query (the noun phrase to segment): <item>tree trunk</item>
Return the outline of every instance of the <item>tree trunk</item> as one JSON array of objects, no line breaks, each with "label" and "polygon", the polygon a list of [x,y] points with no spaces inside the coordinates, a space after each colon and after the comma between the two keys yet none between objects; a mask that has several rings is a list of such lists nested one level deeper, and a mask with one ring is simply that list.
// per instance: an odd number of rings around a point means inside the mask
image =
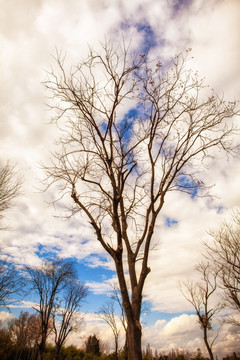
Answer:
[{"label": "tree trunk", "polygon": [[116,360],[118,360],[118,336],[115,336],[115,356],[114,356]]},{"label": "tree trunk", "polygon": [[59,360],[60,356],[60,348],[57,346],[56,345],[54,358],[55,360]]},{"label": "tree trunk", "polygon": [[43,360],[43,350],[42,352],[39,348],[38,355],[38,360]]},{"label": "tree trunk", "polygon": [[43,360],[45,350],[46,346],[46,340],[45,333],[41,341],[41,342],[38,346],[38,360]]},{"label": "tree trunk", "polygon": [[124,349],[124,355],[123,359],[126,360],[128,360],[128,344],[127,333],[126,331],[126,335]]},{"label": "tree trunk", "polygon": [[128,356],[129,360],[142,360],[141,341],[142,333],[140,324],[133,323],[133,324],[128,323],[127,335],[128,345]]},{"label": "tree trunk", "polygon": [[204,341],[207,348],[209,354],[210,360],[214,360],[214,359],[213,355],[212,350],[208,342],[207,335],[207,328],[204,328]]},{"label": "tree trunk", "polygon": [[[121,292],[122,299],[122,303],[126,317],[127,321],[127,333],[128,355],[128,360],[142,360],[141,341],[142,333],[140,321],[139,321],[141,309],[141,303],[142,299],[141,294],[132,294],[132,304],[129,298],[128,288],[127,287],[124,274],[122,257],[122,249],[118,249],[121,251],[115,253],[114,259],[115,261],[118,279]],[[133,272],[130,271],[130,277]]]}]

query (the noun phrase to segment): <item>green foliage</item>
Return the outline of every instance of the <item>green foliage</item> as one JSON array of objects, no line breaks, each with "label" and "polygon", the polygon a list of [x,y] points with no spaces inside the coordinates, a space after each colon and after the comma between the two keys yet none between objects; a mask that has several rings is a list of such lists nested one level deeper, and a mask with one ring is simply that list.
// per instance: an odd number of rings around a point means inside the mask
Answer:
[{"label": "green foliage", "polygon": [[185,356],[182,354],[178,354],[176,358],[176,360],[186,360]]},{"label": "green foliage", "polygon": [[223,358],[222,360],[240,360],[240,353],[235,353],[235,352],[231,355],[229,355]]},{"label": "green foliage", "polygon": [[143,360],[152,360],[152,357],[148,355],[144,355],[143,358]]},{"label": "green foliage", "polygon": [[160,355],[158,359],[159,360],[168,360],[168,356],[166,355]]},{"label": "green foliage", "polygon": [[[86,343],[86,353],[88,354],[97,355],[95,356],[100,356],[100,342],[96,335],[92,335],[94,336],[89,336]],[[87,360],[86,358],[85,360]]]},{"label": "green foliage", "polygon": [[84,356],[83,360],[103,360],[104,358],[105,357],[105,359],[108,359],[108,357],[106,358],[105,356],[98,356],[88,353]]},{"label": "green foliage", "polygon": [[83,360],[92,360],[96,357],[92,355],[93,354],[88,353],[84,356]]},{"label": "green foliage", "polygon": [[55,350],[53,345],[49,344],[47,344],[45,351],[43,355],[43,360],[53,360],[54,356],[54,350]]},{"label": "green foliage", "polygon": [[75,346],[71,345],[70,346],[62,348],[60,354],[60,359],[69,360],[82,360],[84,358],[85,354],[86,353],[82,350],[77,349]]},{"label": "green foliage", "polygon": [[193,358],[191,359],[194,360],[205,360],[205,359],[202,354],[201,349],[198,348],[196,354],[197,355]]}]

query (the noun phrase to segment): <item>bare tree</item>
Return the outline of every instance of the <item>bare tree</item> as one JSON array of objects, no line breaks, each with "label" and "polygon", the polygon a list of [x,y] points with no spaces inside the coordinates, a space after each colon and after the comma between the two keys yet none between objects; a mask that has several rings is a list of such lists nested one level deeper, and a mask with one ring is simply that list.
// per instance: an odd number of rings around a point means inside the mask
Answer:
[{"label": "bare tree", "polygon": [[[58,73],[53,70],[48,74],[45,84],[52,96],[53,102],[52,106],[57,113],[53,120],[57,125],[62,135],[59,140],[58,147],[50,165],[45,166],[48,187],[56,183],[61,184],[60,197],[67,195],[72,198],[74,204],[70,216],[80,211],[93,227],[97,239],[114,261],[128,326],[129,357],[133,360],[142,360],[141,345],[142,328],[140,322],[142,295],[145,281],[150,271],[148,260],[154,231],[157,219],[162,209],[167,193],[171,191],[181,191],[193,196],[205,196],[209,189],[201,173],[208,164],[208,159],[216,156],[216,152],[221,150],[230,153],[236,148],[233,141],[235,130],[231,118],[239,113],[237,102],[226,103],[212,92],[206,96],[202,80],[187,67],[188,59],[188,51],[173,58],[169,71],[159,62],[149,62],[145,55],[132,57],[130,49],[126,48],[114,50],[112,44],[104,43],[100,52],[90,51],[88,58],[69,70],[65,71],[64,58],[57,56]],[[126,275],[130,280],[130,287],[127,286]]]},{"label": "bare tree", "polygon": [[107,301],[100,309],[98,312],[98,317],[106,322],[110,327],[112,331],[114,336],[115,348],[115,359],[119,359],[118,358],[119,338],[120,330],[118,325],[117,322],[115,314],[115,304],[114,299],[110,299],[112,300]]},{"label": "bare tree", "polygon": [[[7,306],[11,303],[15,301],[11,295],[16,294],[22,290],[23,286],[23,279],[21,275],[16,266],[10,257],[3,253],[3,249],[0,249],[0,306]],[[21,186],[22,184],[22,180],[15,169],[15,167],[8,162],[4,163],[6,164],[0,163],[0,223],[3,219],[6,211],[10,209],[13,205],[14,199],[19,195]],[[6,230],[8,227],[0,225],[0,230]]]},{"label": "bare tree", "polygon": [[112,284],[112,289],[111,296],[112,300],[116,302],[118,305],[120,309],[120,314],[119,318],[122,324],[123,328],[125,332],[125,342],[123,352],[123,358],[126,360],[128,360],[128,346],[127,327],[127,322],[125,312],[123,305],[123,303],[121,297],[121,292],[117,284],[115,283]]},{"label": "bare tree", "polygon": [[43,356],[46,346],[46,341],[49,334],[50,330],[52,330],[52,312],[54,308],[57,295],[65,288],[70,280],[75,280],[76,276],[76,273],[73,267],[73,262],[66,262],[60,259],[56,259],[54,260],[45,260],[41,267],[35,268],[27,267],[26,269],[29,277],[30,285],[31,290],[35,292],[39,297],[39,305],[35,309],[39,314],[41,321],[41,336],[39,342],[37,343],[39,352],[39,359],[42,360]]},{"label": "bare tree", "polygon": [[60,351],[62,347],[70,332],[78,330],[83,323],[83,317],[79,313],[83,301],[87,295],[87,288],[83,284],[73,280],[69,282],[64,290],[63,297],[62,301],[59,301],[59,304],[53,308],[53,331],[55,335],[55,359],[58,360],[60,355]]},{"label": "bare tree", "polygon": [[[10,162],[5,163],[7,164],[0,164],[0,220],[2,220],[5,214],[5,212],[11,208],[13,204],[14,199],[19,195],[21,186],[22,184],[22,180],[18,174],[17,173],[14,166],[10,164]],[[0,229],[4,229],[7,227],[1,227]]]},{"label": "bare tree", "polygon": [[22,354],[23,352],[31,354],[37,343],[40,337],[40,317],[35,314],[31,314],[28,312],[21,312],[18,318],[13,319],[8,323],[9,329],[11,336],[11,338],[15,345],[17,355],[17,359],[22,359]]},{"label": "bare tree", "polygon": [[210,360],[214,360],[212,349],[214,342],[218,336],[218,330],[216,335],[210,343],[208,331],[213,330],[212,325],[212,321],[215,315],[221,311],[223,307],[222,304],[218,303],[212,306],[212,297],[215,292],[217,288],[217,278],[218,274],[209,263],[203,263],[203,262],[196,266],[196,270],[200,273],[201,277],[201,281],[195,281],[189,278],[184,282],[180,285],[180,289],[185,298],[192,304],[196,312],[200,326],[203,331],[203,336],[205,345],[209,354]]},{"label": "bare tree", "polygon": [[[220,285],[224,292],[223,300],[226,305],[240,313],[240,210],[237,210],[233,215],[233,221],[226,223],[217,231],[211,231],[212,242],[205,242],[205,247],[207,251],[207,258],[212,261],[214,266],[218,269],[219,273]],[[239,326],[240,322],[234,316],[225,317],[225,322]]]},{"label": "bare tree", "polygon": [[14,303],[18,301],[17,298],[14,299],[13,295],[19,295],[22,291],[24,287],[25,282],[23,277],[21,273],[16,266],[10,257],[3,255],[1,259],[0,260],[0,306],[8,307],[9,305]]}]

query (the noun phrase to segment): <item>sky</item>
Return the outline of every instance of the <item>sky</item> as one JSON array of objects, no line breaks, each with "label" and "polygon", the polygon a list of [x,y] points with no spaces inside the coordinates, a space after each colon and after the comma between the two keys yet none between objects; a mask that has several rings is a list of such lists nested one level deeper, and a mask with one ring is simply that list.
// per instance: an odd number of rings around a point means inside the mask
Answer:
[{"label": "sky", "polygon": [[[179,52],[192,48],[192,68],[199,71],[200,76],[205,78],[208,85],[227,100],[240,99],[240,0],[67,0],[21,0],[0,1],[0,161],[13,161],[23,177],[22,195],[18,199],[6,218],[12,230],[0,232],[1,247],[19,264],[33,266],[41,263],[41,259],[50,254],[76,259],[80,278],[89,287],[89,295],[83,309],[87,324],[80,334],[73,334],[71,340],[78,344],[89,334],[95,333],[105,342],[113,343],[111,330],[97,319],[95,313],[106,300],[111,281],[115,278],[114,268],[97,241],[89,224],[78,217],[63,222],[59,209],[47,204],[54,196],[51,192],[41,193],[41,181],[44,176],[40,163],[47,160],[54,143],[56,129],[49,125],[50,115],[46,105],[47,95],[42,83],[58,49],[67,54],[68,64],[75,64],[88,53],[88,46],[98,49],[101,41],[108,39],[118,44],[122,36],[135,46],[152,47],[155,55],[166,61]],[[150,305],[151,311],[143,315],[143,345],[150,343],[151,347],[166,351],[176,348],[195,350],[199,347],[204,349],[201,333],[191,307],[179,291],[178,283],[194,272],[194,267],[201,259],[202,241],[208,237],[208,230],[219,226],[223,220],[231,217],[232,211],[240,205],[240,189],[239,184],[240,166],[239,157],[228,159],[220,158],[213,161],[207,173],[210,182],[215,185],[211,190],[216,197],[212,200],[205,198],[191,198],[181,193],[169,194],[155,230],[155,240],[160,243],[150,256],[151,271],[145,287],[144,298]],[[232,326],[224,326],[214,350],[219,354],[229,353],[234,350],[240,337]],[[4,321],[14,316],[22,309],[31,309],[31,298],[8,313],[3,309],[0,316]],[[167,218],[176,220],[170,227]]]}]

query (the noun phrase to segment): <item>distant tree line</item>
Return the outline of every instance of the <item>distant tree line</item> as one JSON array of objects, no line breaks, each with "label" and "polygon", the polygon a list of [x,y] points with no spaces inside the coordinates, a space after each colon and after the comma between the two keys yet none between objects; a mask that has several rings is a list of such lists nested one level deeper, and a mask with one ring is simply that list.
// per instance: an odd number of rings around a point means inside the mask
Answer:
[{"label": "distant tree line", "polygon": [[[7,327],[0,327],[0,360],[38,360],[38,348],[36,344],[41,335],[40,325],[41,321],[39,315],[26,312],[21,312],[18,318],[14,319],[9,322]],[[90,335],[86,341],[84,349],[73,345],[62,346],[59,352],[59,360],[115,360],[115,352],[108,354],[101,350],[101,340],[95,335]],[[174,349],[167,353],[163,353],[157,350],[153,351],[148,343],[145,349],[143,349],[143,360],[208,360],[202,354],[200,349],[198,349],[194,352],[185,351]],[[43,356],[43,360],[55,360],[56,356],[56,345],[47,343]],[[240,354],[233,353],[223,358],[223,360],[240,360]],[[119,360],[124,360],[125,356],[124,349],[120,349],[118,353]]]}]

